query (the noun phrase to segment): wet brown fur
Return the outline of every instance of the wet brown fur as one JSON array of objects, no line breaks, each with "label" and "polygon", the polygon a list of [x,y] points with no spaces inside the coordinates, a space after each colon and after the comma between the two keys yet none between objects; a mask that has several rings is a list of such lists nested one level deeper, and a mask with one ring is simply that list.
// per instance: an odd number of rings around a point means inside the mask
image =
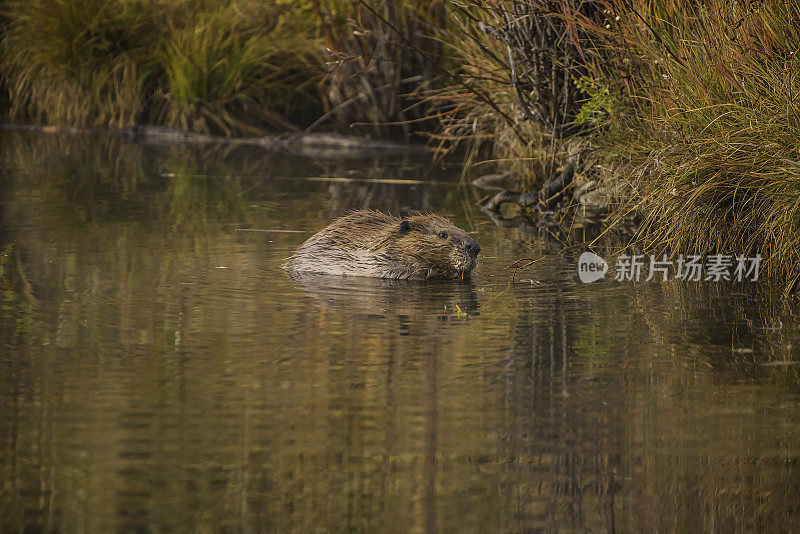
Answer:
[{"label": "wet brown fur", "polygon": [[467,278],[477,263],[477,254],[480,248],[472,238],[445,219],[435,214],[417,215],[401,218],[370,210],[358,210],[341,217],[303,243],[282,267],[290,271],[402,279],[457,278]]}]

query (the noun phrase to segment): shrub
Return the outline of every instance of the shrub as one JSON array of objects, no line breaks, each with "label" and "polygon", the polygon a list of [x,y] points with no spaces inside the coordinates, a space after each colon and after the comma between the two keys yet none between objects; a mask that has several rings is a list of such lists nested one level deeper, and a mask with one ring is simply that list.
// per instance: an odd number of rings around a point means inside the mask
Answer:
[{"label": "shrub", "polygon": [[417,131],[429,131],[436,127],[436,120],[429,117],[429,107],[419,99],[419,94],[439,84],[442,45],[433,35],[446,24],[445,2],[420,0],[316,0],[314,6],[331,53],[330,68],[326,82],[327,95],[332,107],[330,112],[339,130],[350,130],[382,137],[409,137]]},{"label": "shrub", "polygon": [[442,37],[449,53],[456,61],[453,71],[454,84],[430,96],[440,104],[439,111],[443,124],[442,143],[455,145],[464,141],[488,145],[493,156],[502,160],[504,166],[518,170],[523,187],[532,188],[550,176],[557,166],[566,160],[568,148],[563,142],[582,128],[575,121],[586,93],[574,80],[583,78],[590,52],[597,56],[587,30],[595,28],[599,11],[593,3],[573,1],[529,0],[503,0],[495,2],[469,2],[454,9],[452,29]]}]

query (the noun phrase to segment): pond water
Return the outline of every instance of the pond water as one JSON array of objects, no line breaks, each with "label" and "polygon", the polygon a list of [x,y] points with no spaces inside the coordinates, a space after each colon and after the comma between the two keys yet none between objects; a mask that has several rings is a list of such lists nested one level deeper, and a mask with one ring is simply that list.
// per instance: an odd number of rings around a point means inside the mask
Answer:
[{"label": "pond water", "polygon": [[[737,531],[786,529],[800,520],[800,419],[800,328],[784,304],[755,284],[578,282],[575,255],[557,253],[559,240],[534,231],[494,226],[474,205],[481,193],[459,183],[459,169],[408,156],[327,161],[239,147],[143,146],[120,140],[3,133],[0,142],[0,532],[338,532]],[[390,211],[437,210],[474,235],[483,249],[477,274],[471,282],[403,283],[315,276],[292,279],[278,266],[304,239],[346,210],[365,207]],[[545,257],[510,283],[509,264],[518,259]]]}]

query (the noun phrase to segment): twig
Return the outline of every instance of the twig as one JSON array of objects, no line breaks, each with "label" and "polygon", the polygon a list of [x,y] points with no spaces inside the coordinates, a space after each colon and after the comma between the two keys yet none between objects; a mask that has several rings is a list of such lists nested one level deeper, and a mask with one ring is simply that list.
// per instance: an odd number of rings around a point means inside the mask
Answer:
[{"label": "twig", "polygon": [[[514,268],[511,279],[511,283],[514,284],[515,282],[515,277],[518,271],[525,269],[538,262],[546,258],[546,256],[536,259],[526,258],[522,258],[507,266],[506,265],[506,269],[510,268]],[[523,265],[519,264],[523,262],[528,262]]]}]

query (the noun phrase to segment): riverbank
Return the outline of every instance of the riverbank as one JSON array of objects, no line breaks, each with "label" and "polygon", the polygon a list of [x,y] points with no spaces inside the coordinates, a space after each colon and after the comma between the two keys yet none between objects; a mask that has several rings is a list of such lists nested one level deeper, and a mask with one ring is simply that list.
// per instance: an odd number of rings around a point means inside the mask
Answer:
[{"label": "riverbank", "polygon": [[[112,128],[123,132],[149,124],[176,128],[216,139],[247,137],[300,146],[316,131],[371,136],[376,149],[386,139],[425,141],[436,151],[463,149],[469,167],[511,176],[507,187],[524,193],[534,191],[569,163],[575,165],[575,187],[602,200],[607,209],[593,218],[610,227],[635,215],[642,221],[632,241],[642,250],[656,254],[726,254],[764,257],[764,274],[790,293],[800,282],[799,106],[794,95],[800,64],[795,49],[800,39],[799,2],[730,3],[714,0],[699,7],[672,0],[653,5],[640,0],[623,4],[507,0],[491,4],[436,4],[433,8],[411,0],[384,3],[339,1],[302,3],[288,11],[278,2],[179,0],[153,10],[138,2],[65,1],[54,10],[45,0],[7,2],[1,71],[8,102],[7,119],[76,128]],[[571,210],[583,198],[570,193],[560,207]]]}]

